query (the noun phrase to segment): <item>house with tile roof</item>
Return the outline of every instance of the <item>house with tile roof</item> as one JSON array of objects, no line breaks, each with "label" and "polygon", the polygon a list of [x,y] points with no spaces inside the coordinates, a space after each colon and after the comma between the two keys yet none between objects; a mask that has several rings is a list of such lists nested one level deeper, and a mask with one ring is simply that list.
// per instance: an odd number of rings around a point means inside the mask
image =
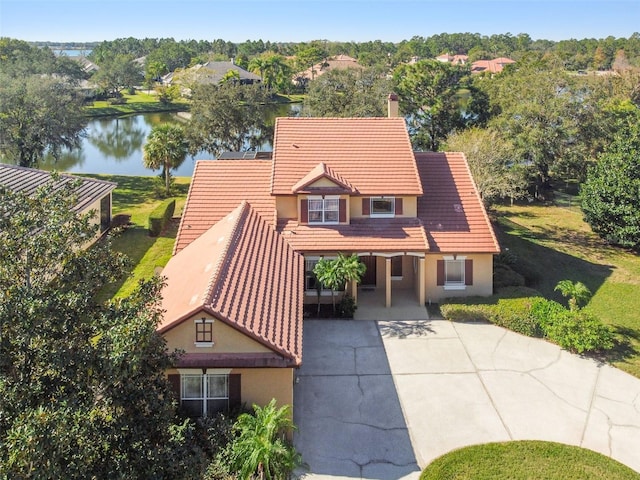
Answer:
[{"label": "house with tile roof", "polygon": [[515,63],[515,61],[509,58],[504,57],[500,57],[492,60],[480,60],[476,61],[471,64],[471,73],[474,74],[483,73],[487,73],[494,74],[502,72],[505,66],[511,64]]},{"label": "house with tile roof", "polygon": [[[349,285],[350,293],[357,299],[359,289],[375,290],[389,309],[411,297],[416,306],[453,296],[492,295],[493,257],[500,248],[462,153],[413,152],[403,118],[277,118],[272,156],[197,161],[176,240],[174,254],[163,273],[167,278],[164,296],[165,321],[160,328],[170,347],[182,348],[186,353],[171,377],[184,405],[206,389],[207,375],[222,375],[219,385],[226,384],[225,402],[266,403],[273,397],[281,403],[292,403],[293,373],[302,360],[301,344],[303,303],[317,303],[318,289],[328,303],[331,292],[316,284],[313,268],[320,258],[331,258],[340,253],[358,255],[368,269],[359,285]],[[390,98],[390,112],[394,111],[395,98]],[[200,406],[209,396],[201,395]]]},{"label": "house with tile roof", "polygon": [[[111,225],[112,215],[112,193],[118,185],[112,182],[66,174],[60,174],[54,185],[54,189],[60,189],[72,182],[78,182],[75,191],[77,197],[74,211],[83,214],[94,212],[93,223],[98,226],[97,238],[108,230]],[[16,193],[23,193],[30,196],[38,189],[53,181],[51,172],[38,169],[0,163],[0,186]]]}]

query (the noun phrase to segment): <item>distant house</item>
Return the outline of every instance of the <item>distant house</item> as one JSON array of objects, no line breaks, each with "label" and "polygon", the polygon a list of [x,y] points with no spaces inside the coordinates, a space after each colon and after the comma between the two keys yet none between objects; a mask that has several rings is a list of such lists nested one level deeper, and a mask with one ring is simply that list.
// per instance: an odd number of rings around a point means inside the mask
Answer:
[{"label": "distant house", "polygon": [[356,59],[347,55],[338,55],[318,63],[309,68],[294,75],[293,82],[299,84],[305,84],[329,71],[339,69],[356,69],[361,70],[365,68],[358,63]]},{"label": "distant house", "polygon": [[[79,185],[75,191],[78,197],[74,210],[79,213],[85,214],[91,211],[96,212],[93,223],[99,225],[98,236],[105,232],[111,226],[112,210],[112,192],[118,185],[114,183],[106,181],[74,176],[61,173],[54,187],[58,189],[74,181],[80,181]],[[51,172],[30,168],[4,164],[0,164],[0,186],[4,187],[13,192],[31,195],[39,188],[52,181]]]},{"label": "distant house", "polygon": [[506,65],[515,63],[515,61],[511,59],[505,57],[502,57],[491,60],[479,60],[471,64],[471,73],[475,74],[487,72],[493,74],[502,72],[502,71]]},{"label": "distant house", "polygon": [[173,253],[163,273],[168,279],[163,292],[164,320],[159,328],[169,347],[185,351],[176,368],[167,372],[184,408],[196,416],[241,403],[267,404],[274,397],[279,404],[292,404],[294,371],[302,362],[303,303],[330,302],[331,292],[318,283],[313,271],[320,258],[333,258],[339,253],[358,255],[368,269],[359,284],[351,283],[348,288],[357,301],[359,291],[375,291],[389,309],[420,305],[454,296],[492,295],[493,289],[493,256],[501,251],[463,154],[451,152],[413,152],[404,119],[397,116],[397,97],[389,96],[390,118],[278,118],[275,123],[273,154],[250,157],[229,155],[215,161],[197,161]]},{"label": "distant house", "polygon": [[162,77],[162,81],[163,85],[179,84],[186,88],[194,84],[213,84],[218,85],[229,71],[237,72],[238,76],[238,82],[243,85],[261,83],[263,78],[240,67],[233,62],[220,61],[218,62],[209,62],[201,64],[182,70],[171,72]]},{"label": "distant house", "polygon": [[460,54],[456,55],[443,54],[436,57],[436,61],[437,60],[443,63],[450,63],[456,65],[465,65],[468,61],[468,56]]}]

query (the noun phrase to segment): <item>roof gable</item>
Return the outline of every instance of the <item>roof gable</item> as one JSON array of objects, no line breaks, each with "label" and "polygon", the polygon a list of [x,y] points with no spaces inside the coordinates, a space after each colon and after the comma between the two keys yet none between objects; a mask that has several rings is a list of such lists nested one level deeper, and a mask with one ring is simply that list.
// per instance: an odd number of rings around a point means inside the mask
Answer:
[{"label": "roof gable", "polygon": [[293,188],[321,162],[327,165],[351,186],[356,193],[364,195],[422,195],[422,189],[404,120],[398,117],[336,118],[293,117],[276,119],[274,139],[273,168],[271,180],[271,193],[277,195],[290,195]]},{"label": "roof gable", "polygon": [[[350,193],[355,193],[354,188],[336,172],[321,161],[317,166],[313,168],[310,172],[297,182],[292,188],[292,193],[308,193],[319,190],[325,190],[333,188]],[[324,179],[328,180],[329,185],[326,185],[327,182],[320,182]]]},{"label": "roof gable", "polygon": [[[4,164],[0,164],[0,185],[16,193],[23,193],[27,195],[33,195],[38,188],[42,187],[52,181],[52,173],[47,171],[37,169]],[[117,187],[116,183],[107,181],[69,175],[60,173],[54,187],[57,191],[72,182],[76,181],[80,182],[75,191],[78,197],[74,210],[81,212],[87,209],[94,203],[107,195]]]},{"label": "roof gable", "polygon": [[248,203],[242,202],[239,206],[173,257],[162,272],[167,279],[167,284],[163,291],[164,322],[158,327],[161,333],[169,330],[187,319],[196,312],[202,310],[209,312],[217,318],[290,360],[293,365],[301,362],[302,334],[302,286],[299,280],[303,274],[303,259],[279,236]]}]

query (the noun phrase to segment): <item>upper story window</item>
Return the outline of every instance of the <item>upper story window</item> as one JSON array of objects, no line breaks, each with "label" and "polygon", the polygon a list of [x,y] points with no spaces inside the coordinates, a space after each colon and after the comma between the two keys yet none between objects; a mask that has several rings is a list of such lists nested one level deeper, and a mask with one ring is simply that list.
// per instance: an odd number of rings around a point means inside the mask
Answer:
[{"label": "upper story window", "polygon": [[339,223],[339,196],[326,196],[324,197],[308,197],[308,223]]},{"label": "upper story window", "polygon": [[371,202],[370,213],[371,217],[393,217],[395,214],[395,197],[372,197]]},{"label": "upper story window", "polygon": [[198,347],[209,347],[213,346],[213,319],[208,319],[203,317],[203,318],[195,320],[195,345]]}]

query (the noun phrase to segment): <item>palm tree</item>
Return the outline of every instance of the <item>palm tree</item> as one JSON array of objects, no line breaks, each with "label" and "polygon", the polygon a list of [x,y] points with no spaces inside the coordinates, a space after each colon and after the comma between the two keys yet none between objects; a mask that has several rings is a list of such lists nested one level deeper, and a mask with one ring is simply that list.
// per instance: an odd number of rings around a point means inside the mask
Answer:
[{"label": "palm tree", "polygon": [[338,259],[339,269],[344,279],[345,283],[349,281],[359,283],[366,272],[366,265],[360,261],[360,259],[355,253],[348,257],[341,253],[338,253]]},{"label": "palm tree", "polygon": [[333,309],[334,315],[336,311],[335,296],[334,295],[335,291],[343,287],[346,281],[344,277],[337,261],[323,258],[320,258],[314,267],[313,271],[319,283],[331,290]]},{"label": "palm tree", "polygon": [[182,164],[187,155],[187,144],[183,130],[179,125],[165,123],[153,127],[143,148],[143,162],[145,167],[155,170],[160,168],[164,169],[166,191],[167,197],[170,193],[170,181],[171,183],[170,169],[176,169]]},{"label": "palm tree", "polygon": [[260,479],[273,480],[284,480],[289,478],[294,469],[301,465],[302,460],[300,455],[286,438],[286,433],[295,428],[291,418],[291,411],[288,405],[276,409],[276,403],[274,398],[265,408],[253,404],[254,414],[244,413],[239,416],[234,428],[239,436],[231,443],[230,452],[231,467],[237,474],[240,480]]},{"label": "palm tree", "polygon": [[565,297],[569,297],[568,303],[570,310],[578,310],[581,303],[585,303],[592,297],[592,293],[584,283],[577,281],[575,283],[569,280],[561,280],[556,286],[554,290],[559,292]]}]

